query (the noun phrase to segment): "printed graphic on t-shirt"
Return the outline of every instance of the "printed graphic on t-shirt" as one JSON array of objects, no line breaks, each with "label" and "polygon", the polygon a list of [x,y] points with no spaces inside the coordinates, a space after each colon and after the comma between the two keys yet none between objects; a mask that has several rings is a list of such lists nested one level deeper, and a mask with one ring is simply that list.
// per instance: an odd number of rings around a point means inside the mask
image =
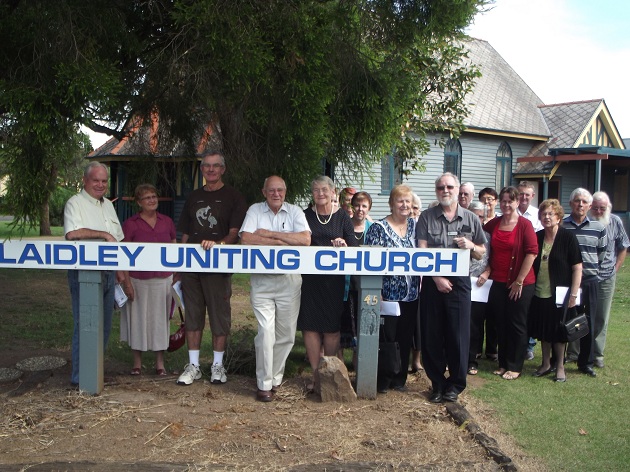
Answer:
[{"label": "printed graphic on t-shirt", "polygon": [[196,218],[199,225],[203,227],[213,228],[217,223],[217,219],[212,215],[211,208],[209,205],[207,207],[198,209],[196,213]]}]

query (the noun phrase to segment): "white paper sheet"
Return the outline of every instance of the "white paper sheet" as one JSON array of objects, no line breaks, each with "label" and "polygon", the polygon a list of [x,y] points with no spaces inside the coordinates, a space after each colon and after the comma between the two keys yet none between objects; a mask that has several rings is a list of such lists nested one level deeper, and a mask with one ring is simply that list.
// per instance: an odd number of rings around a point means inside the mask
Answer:
[{"label": "white paper sheet", "polygon": [[380,311],[381,316],[399,316],[401,315],[400,311],[400,307],[399,303],[394,301],[381,301],[380,303],[381,313]]},{"label": "white paper sheet", "polygon": [[479,278],[471,276],[471,301],[476,302],[488,303],[489,292],[493,281],[489,279],[481,286],[476,285]]},{"label": "white paper sheet", "polygon": [[[565,287],[559,286],[557,287],[556,288],[556,305],[559,307],[563,305],[567,292],[568,291],[570,287]],[[580,288],[579,287],[577,295],[576,305],[581,305],[581,297],[582,289]]]}]

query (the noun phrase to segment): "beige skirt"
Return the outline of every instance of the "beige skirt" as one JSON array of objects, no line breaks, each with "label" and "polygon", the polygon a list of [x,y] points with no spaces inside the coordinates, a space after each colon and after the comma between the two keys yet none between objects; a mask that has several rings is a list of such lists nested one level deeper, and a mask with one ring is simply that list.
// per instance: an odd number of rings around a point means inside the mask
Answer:
[{"label": "beige skirt", "polygon": [[171,290],[172,276],[165,278],[155,278],[144,280],[131,278],[135,296],[134,302],[130,300],[121,308],[120,340],[128,343],[133,350],[144,351],[162,351],[167,349],[169,342],[169,317],[172,299]]}]

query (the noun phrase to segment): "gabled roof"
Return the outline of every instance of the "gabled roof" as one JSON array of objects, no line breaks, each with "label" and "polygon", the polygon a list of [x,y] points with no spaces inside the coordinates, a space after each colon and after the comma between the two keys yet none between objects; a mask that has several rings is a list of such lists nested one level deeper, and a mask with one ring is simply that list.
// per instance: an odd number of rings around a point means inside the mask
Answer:
[{"label": "gabled roof", "polygon": [[468,131],[482,131],[487,134],[520,135],[525,135],[530,138],[546,140],[551,134],[538,107],[544,103],[487,41],[472,38],[466,44],[470,52],[469,57],[471,62],[479,67],[482,76],[477,79],[474,90],[465,98],[471,112],[465,121]]},{"label": "gabled roof", "polygon": [[557,148],[564,148],[575,147],[583,143],[584,133],[601,112],[603,121],[606,129],[609,135],[616,134],[619,141],[618,132],[614,124],[610,118],[607,108],[603,99],[596,99],[592,100],[547,105],[541,105],[540,109],[551,132],[552,136],[552,142],[550,142],[550,147]]}]

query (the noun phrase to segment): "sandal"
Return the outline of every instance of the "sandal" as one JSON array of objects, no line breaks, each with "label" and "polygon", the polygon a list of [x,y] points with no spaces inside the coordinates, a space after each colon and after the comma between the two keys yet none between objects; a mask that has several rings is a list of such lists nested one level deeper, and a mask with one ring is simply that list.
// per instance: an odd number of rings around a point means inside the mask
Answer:
[{"label": "sandal", "polygon": [[156,371],[156,375],[159,376],[166,376],[168,375],[166,370],[163,368],[157,368]]},{"label": "sandal", "polygon": [[506,371],[502,376],[503,379],[508,380],[515,380],[519,378],[520,377],[520,373],[518,372]]},{"label": "sandal", "polygon": [[141,368],[135,368],[135,367],[131,369],[130,374],[130,375],[135,376],[137,376],[141,374]]},{"label": "sandal", "polygon": [[495,375],[503,376],[506,372],[506,370],[501,368],[501,369],[496,370],[492,373]]},{"label": "sandal", "polygon": [[470,366],[467,371],[468,375],[477,375],[478,373],[478,369],[476,367],[472,366]]}]

